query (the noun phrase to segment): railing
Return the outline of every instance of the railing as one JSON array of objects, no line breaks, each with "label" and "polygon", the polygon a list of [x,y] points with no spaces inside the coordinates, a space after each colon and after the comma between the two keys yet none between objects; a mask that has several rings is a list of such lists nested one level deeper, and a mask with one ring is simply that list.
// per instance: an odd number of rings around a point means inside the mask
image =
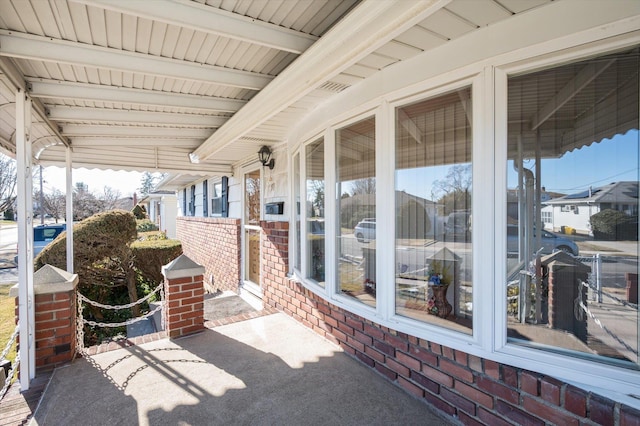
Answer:
[{"label": "railing", "polygon": [[[17,373],[20,361],[19,354],[16,350],[16,358],[15,358],[3,384],[3,386],[0,390],[0,400],[3,398],[15,377]],[[16,340],[19,333],[19,327],[17,324],[13,333],[10,337],[0,357],[0,364],[7,359],[7,356],[11,350]]]},{"label": "railing", "polygon": [[[160,283],[155,289],[144,297],[132,303],[121,305],[109,305],[100,303],[89,299],[78,291],[77,296],[78,312],[77,321],[77,348],[78,352],[83,353],[85,348],[84,345],[84,325],[112,328],[123,327],[133,324],[146,319],[152,316],[157,312],[162,312],[161,319],[162,328],[165,328],[165,322],[166,309],[163,309],[165,301],[163,288],[165,283]],[[149,301],[155,294],[159,294],[160,299],[160,303],[157,307],[145,314],[138,317],[132,318],[126,321],[115,323],[108,323],[92,321],[84,318],[83,313],[84,307],[84,303],[103,309],[112,310],[117,310],[128,309],[132,307]]]}]

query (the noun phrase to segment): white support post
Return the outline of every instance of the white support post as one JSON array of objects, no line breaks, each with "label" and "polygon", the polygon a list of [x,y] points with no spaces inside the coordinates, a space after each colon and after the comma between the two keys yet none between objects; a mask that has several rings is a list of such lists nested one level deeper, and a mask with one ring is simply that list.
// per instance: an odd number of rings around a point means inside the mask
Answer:
[{"label": "white support post", "polygon": [[73,195],[72,176],[72,158],[71,156],[72,152],[70,147],[66,147],[66,152],[66,243],[67,265],[67,272],[72,273],[74,272],[73,257],[74,259],[73,242],[73,200],[72,193]]},{"label": "white support post", "polygon": [[29,389],[30,382],[35,376],[35,345],[34,341],[35,333],[35,315],[33,279],[33,238],[32,163],[30,133],[31,129],[31,101],[23,90],[18,89],[16,93],[16,149],[17,171],[17,203],[18,225],[18,277],[19,323],[20,343],[19,347],[20,365],[20,383],[23,391]]}]

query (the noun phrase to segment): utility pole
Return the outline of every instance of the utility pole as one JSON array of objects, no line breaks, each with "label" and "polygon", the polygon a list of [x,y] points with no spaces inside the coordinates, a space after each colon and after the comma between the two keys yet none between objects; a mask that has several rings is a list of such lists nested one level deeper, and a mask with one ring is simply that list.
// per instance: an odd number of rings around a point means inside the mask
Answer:
[{"label": "utility pole", "polygon": [[42,165],[40,165],[40,194],[40,219],[41,225],[44,225],[44,209],[43,184],[43,174],[42,176],[43,170]]}]

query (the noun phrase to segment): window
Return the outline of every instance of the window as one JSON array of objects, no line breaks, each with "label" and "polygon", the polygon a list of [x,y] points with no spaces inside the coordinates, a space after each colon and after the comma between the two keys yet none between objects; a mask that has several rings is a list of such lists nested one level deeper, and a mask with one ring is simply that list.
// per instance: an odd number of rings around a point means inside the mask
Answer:
[{"label": "window", "polygon": [[[472,328],[472,247],[471,243],[472,219],[472,164],[471,89],[467,87],[440,96],[401,107],[396,110],[395,171],[395,254],[396,312],[401,315],[469,333]],[[360,223],[363,229],[376,223]]]},{"label": "window", "polygon": [[294,156],[293,167],[294,165],[293,180],[294,189],[295,209],[294,215],[295,219],[295,243],[296,241],[294,256],[294,268],[300,271],[301,269],[301,239],[300,204],[300,155],[299,153]]},{"label": "window", "polygon": [[354,234],[355,227],[363,218],[375,218],[376,210],[375,128],[375,120],[372,116],[336,131],[336,153],[337,179],[336,184],[338,228],[336,246],[337,254],[336,258],[339,292],[369,306],[376,306],[376,258],[375,241],[358,241]]},{"label": "window", "polygon": [[208,181],[204,180],[206,181],[203,181],[203,214],[204,218],[209,216],[208,209]]},{"label": "window", "polygon": [[306,254],[307,260],[305,277],[309,278],[323,286],[325,279],[325,230],[324,213],[325,205],[324,201],[325,191],[324,168],[324,141],[321,139],[310,144],[305,147],[306,175],[306,227],[307,225]]},{"label": "window", "polygon": [[211,215],[219,217],[228,217],[228,203],[227,199],[228,177],[223,176],[221,181],[213,183],[211,186]]},{"label": "window", "polygon": [[195,185],[192,185],[190,189],[190,193],[189,212],[189,216],[195,216],[196,206],[196,196],[195,194],[196,190]]},{"label": "window", "polygon": [[[508,79],[507,191],[518,194],[512,201],[518,208],[509,209],[507,241],[507,334],[509,343],[633,369],[639,369],[638,346],[638,306],[631,305],[623,294],[627,274],[638,274],[638,260],[616,256],[630,244],[637,247],[638,232],[639,114],[639,59],[637,49],[590,59]],[[541,188],[562,195],[553,200],[560,208],[552,227],[541,233],[534,232],[539,222],[550,222],[540,207]],[[616,205],[628,205],[627,211],[613,211]]]}]

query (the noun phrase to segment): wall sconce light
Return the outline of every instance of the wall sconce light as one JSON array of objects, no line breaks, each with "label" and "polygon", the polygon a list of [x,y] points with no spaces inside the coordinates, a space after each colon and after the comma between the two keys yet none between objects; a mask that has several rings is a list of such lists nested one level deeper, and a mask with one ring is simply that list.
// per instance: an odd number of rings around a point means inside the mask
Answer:
[{"label": "wall sconce light", "polygon": [[263,166],[263,167],[268,166],[271,171],[274,167],[275,165],[275,161],[271,156],[272,152],[270,148],[266,146],[262,146],[260,150],[258,151],[258,155],[259,159]]}]

